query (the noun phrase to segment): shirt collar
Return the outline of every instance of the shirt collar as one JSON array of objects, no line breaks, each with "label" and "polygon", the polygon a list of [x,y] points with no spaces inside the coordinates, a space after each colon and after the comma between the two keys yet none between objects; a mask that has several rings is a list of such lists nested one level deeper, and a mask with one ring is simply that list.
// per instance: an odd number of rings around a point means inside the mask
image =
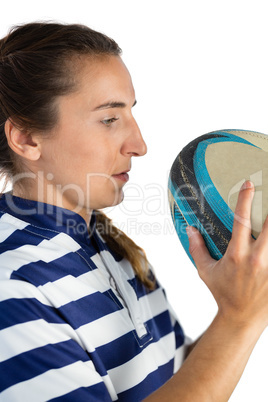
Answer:
[{"label": "shirt collar", "polygon": [[[58,232],[64,232],[80,243],[84,243],[89,244],[90,238],[88,225],[82,216],[77,213],[67,209],[38,201],[25,199],[20,197],[14,196],[10,192],[2,194],[0,201],[0,210],[26,222],[32,225],[48,229]],[[96,221],[95,212],[93,211],[90,223],[90,231],[91,235],[95,231]]]}]

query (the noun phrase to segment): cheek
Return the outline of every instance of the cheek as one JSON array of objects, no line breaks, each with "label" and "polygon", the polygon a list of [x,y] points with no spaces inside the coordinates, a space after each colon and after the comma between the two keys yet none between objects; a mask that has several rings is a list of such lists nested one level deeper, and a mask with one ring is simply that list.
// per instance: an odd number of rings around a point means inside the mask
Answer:
[{"label": "cheek", "polygon": [[[109,175],[114,174],[114,167],[116,166],[117,154],[115,148],[111,146],[108,142],[104,143],[100,143],[96,142],[92,144],[85,144],[84,147],[80,148],[76,156],[73,151],[70,156],[73,160],[75,165],[82,171],[94,174],[94,173],[98,174]],[[97,177],[100,179],[100,176]]]},{"label": "cheek", "polygon": [[65,130],[64,135],[61,132],[59,137],[47,144],[44,148],[44,153],[43,162],[44,170],[48,170],[61,181],[77,183],[81,185],[85,183],[86,176],[96,174],[99,182],[102,173],[104,177],[115,173],[118,150],[118,146],[112,140],[111,136],[103,135],[100,133],[89,133],[88,131],[78,130],[76,135],[74,135],[74,130],[69,131]]}]

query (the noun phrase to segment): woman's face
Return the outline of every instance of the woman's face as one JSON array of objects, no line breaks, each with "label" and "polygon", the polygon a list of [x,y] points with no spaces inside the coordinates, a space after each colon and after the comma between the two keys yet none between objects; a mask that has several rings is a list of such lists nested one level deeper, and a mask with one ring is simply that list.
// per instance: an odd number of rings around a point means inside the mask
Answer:
[{"label": "woman's face", "polygon": [[83,215],[90,210],[101,208],[117,204],[124,198],[122,189],[128,178],[127,172],[131,169],[131,156],[143,156],[146,152],[146,146],[136,122],[132,115],[132,108],[135,103],[135,94],[130,75],[120,57],[114,56],[106,56],[92,62],[92,58],[86,59],[79,74],[79,86],[76,92],[60,98],[58,103],[59,111],[59,120],[50,137],[41,140],[41,156],[37,162],[39,173],[44,181],[44,193],[46,201],[73,210]]}]

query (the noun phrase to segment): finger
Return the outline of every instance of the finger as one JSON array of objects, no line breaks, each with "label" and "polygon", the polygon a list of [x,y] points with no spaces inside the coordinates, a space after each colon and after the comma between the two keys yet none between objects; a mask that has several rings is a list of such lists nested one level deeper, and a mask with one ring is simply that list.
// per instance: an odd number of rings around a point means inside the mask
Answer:
[{"label": "finger", "polygon": [[246,241],[248,243],[251,239],[251,210],[252,202],[254,194],[254,186],[252,182],[246,181],[242,186],[240,190],[236,207],[234,215],[234,220],[232,232],[232,243],[236,246],[240,244],[244,245]]},{"label": "finger", "polygon": [[255,249],[258,254],[263,256],[267,262],[268,256],[268,216],[267,216],[263,225],[262,230],[258,237],[257,241],[255,243]]},{"label": "finger", "polygon": [[216,261],[211,257],[204,240],[202,236],[196,228],[189,226],[186,228],[189,241],[189,251],[195,263],[199,273],[202,279],[210,267],[215,264]]}]

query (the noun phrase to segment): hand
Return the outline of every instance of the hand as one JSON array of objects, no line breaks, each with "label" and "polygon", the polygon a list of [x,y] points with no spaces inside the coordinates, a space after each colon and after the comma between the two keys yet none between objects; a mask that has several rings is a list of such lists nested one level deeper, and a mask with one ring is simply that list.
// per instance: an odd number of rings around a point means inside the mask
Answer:
[{"label": "hand", "polygon": [[266,219],[261,232],[257,240],[254,240],[251,235],[251,225],[250,220],[252,199],[254,195],[254,185],[250,182],[245,182],[240,191],[236,208],[231,241],[224,256],[218,261],[214,260],[210,255],[205,245],[203,238],[195,228],[188,228],[188,233],[190,245],[190,252],[195,262],[200,276],[212,293],[218,305],[220,315],[222,315],[231,323],[238,326],[252,326],[262,332],[268,324],[268,219]]}]

